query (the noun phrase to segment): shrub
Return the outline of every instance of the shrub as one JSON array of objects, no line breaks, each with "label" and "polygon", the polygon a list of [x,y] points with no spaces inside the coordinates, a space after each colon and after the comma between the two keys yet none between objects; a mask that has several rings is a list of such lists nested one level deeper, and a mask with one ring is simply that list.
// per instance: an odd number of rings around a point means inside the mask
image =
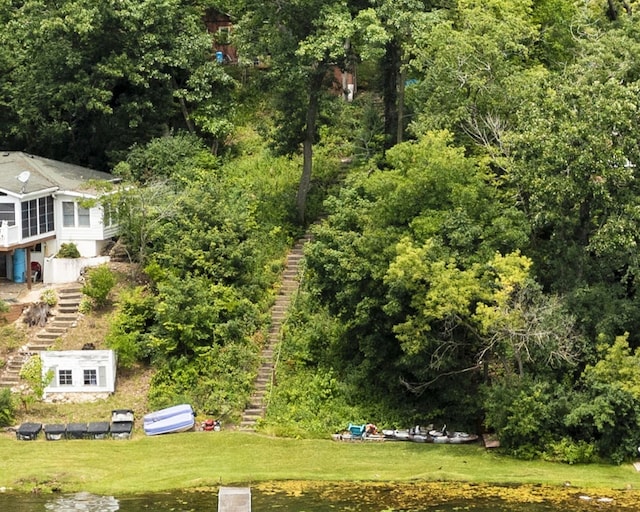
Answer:
[{"label": "shrub", "polygon": [[141,287],[130,290],[125,290],[120,294],[118,310],[112,319],[106,339],[107,345],[118,352],[118,363],[121,367],[128,368],[140,361],[149,361],[151,355],[148,341],[149,335],[148,331],[153,324],[155,315],[155,298]]},{"label": "shrub", "polygon": [[116,279],[112,271],[105,265],[103,265],[90,269],[87,273],[86,282],[83,287],[82,292],[93,300],[95,306],[98,308],[104,307],[107,303],[109,294],[115,285],[116,283]]},{"label": "shrub", "polygon": [[581,440],[576,442],[568,438],[563,438],[561,441],[550,443],[543,455],[543,459],[555,462],[562,462],[570,464],[589,463],[595,462],[598,460],[596,447],[594,445]]},{"label": "shrub", "polygon": [[8,426],[12,424],[14,420],[15,408],[13,397],[10,390],[7,388],[3,388],[5,389],[0,390],[0,427],[4,427]]},{"label": "shrub", "polygon": [[43,291],[40,296],[40,300],[44,303],[51,307],[55,307],[58,302],[58,297],[56,291],[50,288]]},{"label": "shrub", "polygon": [[0,326],[0,348],[9,351],[15,350],[26,342],[26,336],[25,331],[19,329],[14,325],[7,325],[3,326]]},{"label": "shrub", "polygon": [[25,411],[28,412],[29,406],[42,399],[45,389],[54,378],[53,370],[49,370],[44,377],[42,372],[43,368],[41,359],[39,355],[33,355],[24,364],[20,372],[20,377],[27,382],[27,385],[22,387],[19,396]]},{"label": "shrub", "polygon": [[76,244],[72,243],[62,243],[56,257],[59,258],[80,258],[81,256]]}]

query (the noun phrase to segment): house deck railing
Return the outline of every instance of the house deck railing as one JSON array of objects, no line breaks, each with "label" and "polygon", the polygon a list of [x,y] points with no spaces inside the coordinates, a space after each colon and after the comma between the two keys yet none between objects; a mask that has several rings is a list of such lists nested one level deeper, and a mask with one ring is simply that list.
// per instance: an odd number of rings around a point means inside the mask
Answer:
[{"label": "house deck railing", "polygon": [[10,226],[8,222],[5,219],[0,225],[0,246],[7,247],[13,244],[19,243],[21,240],[21,235],[19,227],[16,225]]}]

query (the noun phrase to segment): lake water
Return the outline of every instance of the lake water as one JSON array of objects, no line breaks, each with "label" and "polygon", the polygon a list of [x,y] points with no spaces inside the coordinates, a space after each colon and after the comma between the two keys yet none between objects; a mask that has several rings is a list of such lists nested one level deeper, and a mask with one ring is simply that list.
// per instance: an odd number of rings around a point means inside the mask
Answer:
[{"label": "lake water", "polygon": [[[395,485],[386,484],[370,486],[366,484],[356,487],[352,484],[321,484],[313,488],[288,487],[276,485],[257,488],[251,488],[252,512],[272,510],[291,512],[333,512],[337,511],[366,512],[450,512],[458,511],[491,512],[552,512],[592,509],[618,510],[615,503],[585,496],[575,497],[574,502],[560,504],[555,500],[519,503],[494,496],[487,496],[485,491],[475,498],[466,492],[461,496],[448,498],[432,494],[428,496],[416,491],[409,484]],[[207,492],[177,492],[123,497],[101,496],[85,493],[49,495],[0,493],[0,511],[5,512],[217,512],[217,491]]]}]

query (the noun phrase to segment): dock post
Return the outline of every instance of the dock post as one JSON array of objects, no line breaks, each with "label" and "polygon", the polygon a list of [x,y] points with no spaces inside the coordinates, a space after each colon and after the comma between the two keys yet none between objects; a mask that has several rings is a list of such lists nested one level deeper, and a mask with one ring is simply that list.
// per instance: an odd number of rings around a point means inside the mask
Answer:
[{"label": "dock post", "polygon": [[251,512],[251,493],[250,488],[230,487],[220,487],[218,495],[218,512]]}]

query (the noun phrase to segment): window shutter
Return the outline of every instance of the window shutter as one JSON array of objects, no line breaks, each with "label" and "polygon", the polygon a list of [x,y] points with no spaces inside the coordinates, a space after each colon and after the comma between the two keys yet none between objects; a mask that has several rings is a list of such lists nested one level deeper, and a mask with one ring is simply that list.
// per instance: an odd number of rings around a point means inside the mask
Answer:
[{"label": "window shutter", "polygon": [[98,385],[101,387],[106,387],[106,367],[104,366],[99,366],[98,369]]},{"label": "window shutter", "polygon": [[58,367],[56,366],[52,366],[49,370],[53,372],[53,378],[49,384],[47,386],[53,388],[58,386],[59,384],[59,380]]}]

